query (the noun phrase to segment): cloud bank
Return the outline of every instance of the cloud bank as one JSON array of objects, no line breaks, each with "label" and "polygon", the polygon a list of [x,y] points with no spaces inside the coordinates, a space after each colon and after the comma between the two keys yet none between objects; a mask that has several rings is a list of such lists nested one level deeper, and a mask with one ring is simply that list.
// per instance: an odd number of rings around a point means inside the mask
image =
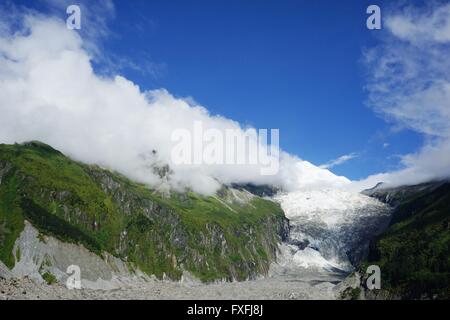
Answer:
[{"label": "cloud bank", "polygon": [[[79,34],[66,28],[64,21],[52,17],[29,13],[20,17],[20,21],[15,21],[14,28],[6,23],[0,26],[0,143],[10,143],[39,140],[49,144],[77,160],[102,166],[119,172],[133,179],[158,189],[182,191],[188,189],[204,194],[212,194],[220,188],[221,183],[239,183],[272,184],[288,190],[316,186],[340,186],[348,184],[349,180],[281,151],[280,156],[280,169],[277,175],[264,176],[260,174],[260,165],[192,165],[178,166],[171,164],[172,134],[178,128],[192,130],[194,123],[200,121],[205,129],[212,128],[219,130],[234,129],[243,135],[252,128],[242,128],[239,123],[223,117],[210,114],[207,109],[187,99],[175,97],[165,90],[144,90],[131,81],[121,76],[109,77],[97,74],[92,67],[91,38],[87,46]],[[168,164],[172,170],[163,176],[160,169]],[[257,142],[250,143],[254,147]]]},{"label": "cloud bank", "polygon": [[385,32],[380,45],[366,52],[365,56],[370,75],[367,87],[369,95],[369,105],[380,115],[395,126],[415,131],[424,135],[426,143],[415,153],[403,156],[401,162],[403,169],[371,176],[354,184],[357,188],[370,187],[381,181],[393,186],[403,184],[413,184],[450,177],[450,8],[450,3],[433,2],[425,7],[405,6],[385,17]]}]

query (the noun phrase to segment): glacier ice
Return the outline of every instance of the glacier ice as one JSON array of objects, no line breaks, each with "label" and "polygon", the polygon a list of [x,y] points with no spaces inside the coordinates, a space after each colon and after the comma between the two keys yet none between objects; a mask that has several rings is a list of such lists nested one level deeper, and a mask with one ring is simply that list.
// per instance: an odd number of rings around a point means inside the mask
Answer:
[{"label": "glacier ice", "polygon": [[[352,192],[336,188],[310,188],[276,195],[274,199],[280,203],[291,225],[290,243],[286,244],[289,248],[282,249],[280,260],[286,266],[309,268],[319,268],[327,270],[337,269],[348,272],[363,258],[368,246],[368,241],[382,229],[389,221],[389,207],[378,200],[359,193]],[[298,243],[307,243],[306,247],[298,247]]]}]

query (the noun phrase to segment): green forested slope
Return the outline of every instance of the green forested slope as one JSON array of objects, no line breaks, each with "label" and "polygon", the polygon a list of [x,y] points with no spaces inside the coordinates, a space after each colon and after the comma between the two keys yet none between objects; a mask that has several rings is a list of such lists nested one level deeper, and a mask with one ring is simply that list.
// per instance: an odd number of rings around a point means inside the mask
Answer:
[{"label": "green forested slope", "polygon": [[382,279],[382,289],[387,290],[390,296],[409,299],[430,298],[450,299],[450,182],[440,182],[400,188],[375,191],[372,195],[386,202],[395,203],[392,220],[388,229],[371,243],[368,259],[365,265],[376,264],[380,266]]},{"label": "green forested slope", "polygon": [[164,274],[174,279],[179,279],[183,270],[189,271],[204,281],[227,278],[242,280],[267,272],[270,262],[274,260],[278,241],[287,236],[288,224],[279,205],[256,196],[248,198],[247,202],[233,201],[233,192],[225,186],[218,197],[205,197],[189,192],[181,194],[162,195],[140,184],[135,183],[120,175],[97,167],[75,162],[49,146],[38,142],[33,142],[21,145],[0,145],[0,258],[10,269],[14,264],[12,250],[15,241],[23,229],[25,219],[31,222],[41,233],[51,235],[65,241],[79,243],[96,253],[108,252],[149,274],[154,274],[161,278]]}]

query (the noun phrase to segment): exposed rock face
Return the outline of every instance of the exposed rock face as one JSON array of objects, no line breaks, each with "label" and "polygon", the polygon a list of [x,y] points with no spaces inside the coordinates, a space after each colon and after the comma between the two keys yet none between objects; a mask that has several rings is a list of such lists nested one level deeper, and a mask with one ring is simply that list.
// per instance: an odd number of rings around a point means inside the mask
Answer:
[{"label": "exposed rock face", "polygon": [[[368,257],[360,267],[362,275],[361,295],[368,299],[449,299],[450,292],[450,184],[447,180],[386,189],[383,185],[364,192],[392,205],[392,217],[388,226],[383,233],[373,239],[370,244]],[[381,290],[368,290],[364,284],[368,276],[364,273],[368,265],[379,265],[381,272]]]},{"label": "exposed rock face", "polygon": [[12,169],[12,165],[9,162],[5,161],[0,161],[0,185],[2,182],[2,178]]},{"label": "exposed rock face", "polygon": [[281,191],[281,189],[268,185],[264,185],[244,184],[232,184],[232,187],[239,190],[246,190],[253,194],[263,197],[272,197],[276,195],[277,193]]},{"label": "exposed rock face", "polygon": [[30,223],[26,221],[25,227],[20,236],[17,240],[13,251],[16,262],[14,267],[11,271],[11,275],[21,278],[26,276],[27,277],[41,283],[45,281],[45,274],[49,273],[55,277],[58,282],[65,284],[69,275],[66,272],[69,266],[73,265],[80,268],[80,273],[81,287],[89,289],[113,289],[121,287],[128,281],[136,281],[148,279],[147,276],[138,271],[130,270],[129,266],[121,260],[106,253],[101,257],[89,251],[81,245],[63,242],[50,236],[46,236],[40,235],[38,230],[33,227]]},{"label": "exposed rock face", "polygon": [[[275,260],[279,242],[287,239],[289,234],[289,224],[278,204],[263,199],[248,192],[225,187],[216,197],[204,197],[191,193],[162,195],[122,176],[95,166],[89,166],[75,162],[48,146],[36,142],[25,145],[0,145],[0,226],[8,229],[8,234],[0,228],[0,235],[9,246],[0,249],[0,259],[17,274],[34,274],[38,265],[28,268],[24,261],[37,260],[28,254],[19,259],[15,253],[30,246],[21,247],[24,243],[31,243],[27,235],[34,234],[30,229],[59,241],[58,245],[64,243],[81,245],[103,260],[108,255],[134,269],[139,269],[149,275],[155,275],[160,278],[180,279],[186,271],[205,281],[224,280],[244,280],[266,274],[271,262]],[[55,276],[61,275],[56,270],[65,271],[64,258],[59,259],[57,245],[43,247],[42,242],[35,242],[42,252],[53,257]],[[89,280],[111,278],[111,272],[102,262],[83,262],[94,270]],[[38,253],[38,263],[43,256]]]},{"label": "exposed rock face", "polygon": [[393,207],[397,207],[399,205],[404,201],[411,197],[419,194],[428,192],[432,192],[441,186],[447,183],[449,183],[445,181],[439,181],[435,182],[429,182],[411,186],[389,187],[383,183],[379,183],[373,188],[362,191],[362,194],[375,198]]},{"label": "exposed rock face", "polygon": [[[217,253],[214,259],[225,260],[231,255],[236,255],[236,262],[232,262],[228,268],[229,275],[225,279],[241,279],[244,274],[246,278],[254,278],[259,275],[267,273],[270,262],[275,259],[278,243],[287,239],[289,232],[289,225],[288,220],[277,215],[269,216],[260,220],[258,225],[245,224],[237,226],[235,230],[228,230],[214,221],[206,222],[200,232],[193,234],[189,232],[178,212],[150,199],[141,197],[129,189],[121,182],[115,181],[111,173],[94,167],[88,167],[86,170],[91,177],[100,183],[102,190],[112,198],[114,202],[125,214],[129,215],[135,212],[141,212],[151,225],[160,225],[171,226],[167,234],[152,234],[153,241],[162,244],[160,249],[165,250],[164,242],[170,244],[178,254],[172,253],[170,258],[173,267],[177,268],[180,264],[183,269],[189,263],[196,265],[204,265],[208,269],[213,269],[215,262],[208,259],[209,253]],[[247,192],[234,189],[223,188],[220,197],[216,198],[219,202],[225,204],[225,209],[232,210],[237,214],[246,214],[245,212],[239,213],[232,207],[243,209],[252,205],[252,201],[261,199]],[[125,229],[121,234],[119,254],[125,254],[131,250],[135,242],[132,236]],[[240,248],[229,246],[229,231],[236,238],[245,238],[247,242]],[[179,195],[178,199],[182,205],[190,206],[194,200],[185,195]],[[262,249],[268,255],[262,258],[257,251]],[[190,246],[192,237],[196,237],[195,247]]]},{"label": "exposed rock face", "polygon": [[9,269],[4,263],[0,261],[0,279],[9,279],[13,277],[14,276],[12,272]]}]

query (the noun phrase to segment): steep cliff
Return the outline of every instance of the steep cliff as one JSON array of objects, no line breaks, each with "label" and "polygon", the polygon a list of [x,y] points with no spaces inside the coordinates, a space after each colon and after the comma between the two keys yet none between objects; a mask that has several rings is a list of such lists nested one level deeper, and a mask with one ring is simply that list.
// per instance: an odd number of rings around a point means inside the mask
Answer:
[{"label": "steep cliff", "polygon": [[[368,265],[379,265],[381,272],[381,290],[375,290],[371,291],[364,288],[361,292],[368,298],[437,299],[450,299],[450,182],[446,181],[425,183],[418,185],[393,188],[384,188],[382,184],[363,193],[377,198],[393,206],[392,217],[388,228],[380,235],[371,241],[368,258],[361,268],[363,275]],[[364,284],[367,275],[362,280]]]},{"label": "steep cliff", "polygon": [[288,237],[289,227],[288,222],[278,204],[261,198],[246,191],[224,187],[216,196],[204,197],[191,192],[163,194],[130,180],[125,177],[101,168],[76,162],[49,146],[38,142],[32,142],[21,145],[0,145],[0,260],[11,270],[20,258],[20,252],[14,252],[18,247],[15,243],[24,230],[27,221],[38,230],[43,242],[48,235],[63,242],[81,245],[104,259],[108,255],[125,262],[130,269],[139,269],[149,275],[155,275],[160,278],[180,279],[185,270],[204,281],[223,279],[243,280],[266,274],[270,264],[275,259],[279,241]]}]

